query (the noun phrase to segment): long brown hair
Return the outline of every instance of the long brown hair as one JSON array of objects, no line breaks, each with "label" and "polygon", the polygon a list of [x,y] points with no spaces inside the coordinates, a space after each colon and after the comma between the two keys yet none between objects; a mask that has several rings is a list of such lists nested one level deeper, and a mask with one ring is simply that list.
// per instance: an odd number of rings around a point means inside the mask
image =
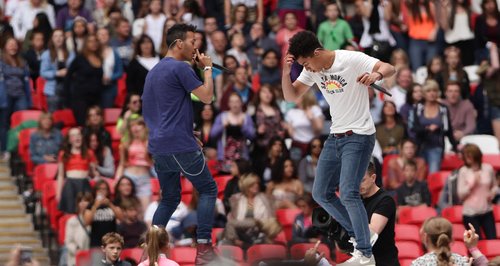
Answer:
[{"label": "long brown hair", "polygon": [[[412,0],[408,2],[407,3],[408,7],[410,10],[411,15],[413,20],[417,22],[423,22],[422,14],[420,10],[420,0]],[[424,3],[423,3],[427,17],[430,21],[434,21],[434,19],[430,6],[430,1],[428,0],[424,0]]]},{"label": "long brown hair", "polygon": [[450,222],[444,218],[440,217],[432,217],[427,219],[423,225],[423,230],[427,235],[431,245],[436,248],[437,264],[439,266],[448,266],[453,260],[451,256],[451,251],[450,246],[452,239],[452,226]]},{"label": "long brown hair", "polygon": [[[74,127],[69,129],[67,134],[64,139],[62,147],[63,157],[63,163],[67,163],[72,155],[71,152],[72,146],[69,140],[70,138],[70,134],[71,130],[76,129],[82,134],[81,130],[77,127]],[[82,136],[81,155],[82,159],[87,159],[88,157],[88,148],[86,144],[83,140],[83,134]]]},{"label": "long brown hair", "polygon": [[169,239],[167,231],[161,226],[154,225],[146,232],[145,237],[146,251],[148,255],[149,261],[149,266],[154,266],[158,262],[158,258],[160,254],[160,249],[165,248],[163,247],[168,247]]},{"label": "long brown hair", "polygon": [[[17,40],[14,37],[10,36],[4,41],[6,42],[3,43],[1,59],[7,64],[11,66],[18,67],[23,67],[25,66],[25,62],[22,57],[21,54],[21,46]],[[18,50],[16,54],[12,56],[9,55],[6,51],[7,43],[12,40],[17,44]]]},{"label": "long brown hair", "polygon": [[63,43],[62,47],[59,49],[62,49],[65,61],[68,58],[69,54],[69,53],[66,46],[66,40],[64,37],[64,31],[61,29],[55,29],[52,33],[51,37],[48,43],[48,48],[50,55],[51,61],[53,62],[57,60],[58,59],[57,52],[57,48],[56,48],[54,43],[52,40],[53,37],[56,32],[62,32],[64,40]]}]

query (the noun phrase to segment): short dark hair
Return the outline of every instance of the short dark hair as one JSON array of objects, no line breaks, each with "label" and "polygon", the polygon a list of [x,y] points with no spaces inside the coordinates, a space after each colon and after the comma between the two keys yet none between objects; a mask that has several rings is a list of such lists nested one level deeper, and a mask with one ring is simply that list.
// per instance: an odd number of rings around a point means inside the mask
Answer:
[{"label": "short dark hair", "polygon": [[295,57],[295,59],[302,57],[311,57],[316,49],[323,48],[318,39],[314,33],[310,31],[301,31],[293,36],[289,41],[289,46],[288,53]]},{"label": "short dark hair", "polygon": [[167,31],[166,42],[166,43],[169,48],[171,44],[177,40],[185,40],[186,38],[186,33],[189,32],[196,32],[196,27],[197,26],[180,23],[174,25]]},{"label": "short dark hair", "polygon": [[417,168],[417,163],[413,160],[409,160],[405,162],[403,168],[408,167],[408,166],[411,167],[416,170]]},{"label": "short dark hair", "polygon": [[367,172],[369,176],[373,176],[371,175],[376,174],[376,169],[375,164],[371,161],[370,161],[368,166],[367,168]]}]

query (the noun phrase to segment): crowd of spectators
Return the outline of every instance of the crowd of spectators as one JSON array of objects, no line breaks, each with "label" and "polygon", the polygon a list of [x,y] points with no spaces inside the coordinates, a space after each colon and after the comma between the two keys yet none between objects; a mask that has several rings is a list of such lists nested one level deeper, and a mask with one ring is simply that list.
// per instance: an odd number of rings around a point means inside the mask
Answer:
[{"label": "crowd of spectators", "polygon": [[[10,159],[7,138],[12,113],[33,108],[32,90],[43,90],[48,112],[39,117],[37,128],[30,141],[30,153],[33,164],[58,163],[56,197],[60,211],[78,215],[67,223],[66,256],[67,265],[74,265],[75,249],[100,246],[102,235],[116,231],[123,235],[125,248],[139,245],[139,236],[147,230],[158,202],[153,199],[150,179],[156,177],[148,150],[148,130],[141,115],[141,96],[147,74],[166,54],[165,32],[177,22],[197,25],[196,47],[231,72],[214,71],[215,97],[212,104],[206,106],[193,95],[194,123],[213,173],[232,176],[214,215],[217,226],[226,228],[220,237],[223,242],[245,248],[253,244],[270,242],[282,230],[276,220],[275,209],[299,208],[303,211],[297,218],[298,227],[293,229],[293,242],[315,242],[319,236],[310,230],[313,201],[310,194],[324,138],[328,137],[330,120],[329,107],[319,90],[315,87],[296,102],[285,102],[280,86],[282,59],[287,52],[289,39],[296,33],[305,30],[316,32],[325,49],[346,49],[364,52],[394,65],[399,72],[381,83],[392,93],[392,98],[370,89],[370,110],[377,129],[377,146],[373,155],[375,162],[388,170],[376,182],[393,194],[399,206],[432,205],[426,178],[439,170],[445,152],[458,152],[465,163],[458,171],[457,196],[464,205],[464,222],[483,229],[486,238],[496,238],[491,205],[499,199],[495,170],[481,159],[481,152],[476,145],[459,145],[462,137],[473,134],[491,134],[500,141],[500,69],[498,47],[500,43],[500,10],[496,0],[442,0],[432,1],[410,0],[312,0],[300,1],[270,0],[226,1],[204,0],[9,0],[0,2],[0,156],[2,160]],[[192,201],[180,203],[167,228],[171,241],[179,245],[189,245],[195,237],[197,200],[195,192]],[[53,122],[50,112],[71,109],[78,126],[63,130]],[[122,107],[114,132],[109,132],[104,125],[103,108]],[[118,83],[122,78],[126,86],[125,102],[117,104]],[[121,135],[119,146],[114,148],[110,136]],[[297,77],[302,67],[294,64],[292,76]]]}]

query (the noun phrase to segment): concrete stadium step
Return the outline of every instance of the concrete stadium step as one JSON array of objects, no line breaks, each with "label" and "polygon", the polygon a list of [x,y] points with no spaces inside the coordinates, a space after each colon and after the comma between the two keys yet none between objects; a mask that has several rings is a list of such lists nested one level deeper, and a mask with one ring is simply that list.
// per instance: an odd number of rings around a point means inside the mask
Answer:
[{"label": "concrete stadium step", "polygon": [[11,248],[16,245],[20,244],[21,245],[39,248],[42,248],[42,245],[40,240],[36,238],[16,238],[18,237],[14,238],[0,240],[0,246],[10,247]]},{"label": "concrete stadium step", "polygon": [[18,217],[22,215],[24,217],[26,216],[25,209],[24,211],[24,206],[16,209],[10,210],[9,209],[5,210],[0,209],[0,218],[7,217]]},{"label": "concrete stadium step", "polygon": [[34,231],[17,231],[11,230],[13,231],[0,231],[0,239],[2,239],[8,237],[12,238],[13,237],[26,238],[30,237],[34,238],[38,238],[38,234]]}]

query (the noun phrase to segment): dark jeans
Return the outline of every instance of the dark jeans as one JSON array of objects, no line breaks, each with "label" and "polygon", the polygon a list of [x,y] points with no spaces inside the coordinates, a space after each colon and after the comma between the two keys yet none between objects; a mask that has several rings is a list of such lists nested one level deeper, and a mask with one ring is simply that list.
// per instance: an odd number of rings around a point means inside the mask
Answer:
[{"label": "dark jeans", "polygon": [[13,113],[21,110],[25,110],[29,108],[28,104],[28,100],[26,96],[16,97],[12,97],[7,95],[7,108],[0,108],[0,153],[5,152],[7,145],[7,132],[10,127],[10,118]]},{"label": "dark jeans", "polygon": [[465,227],[469,229],[468,223],[471,223],[474,227],[479,236],[479,239],[483,239],[481,232],[480,234],[480,229],[482,229],[487,240],[488,239],[496,239],[496,232],[494,216],[492,211],[486,213],[481,215],[469,216],[463,216],[463,222]]},{"label": "dark jeans", "polygon": [[198,228],[197,229],[197,243],[210,243],[214,214],[214,208],[218,190],[215,182],[207,167],[204,156],[201,150],[198,151],[188,152],[171,155],[153,155],[155,169],[158,175],[162,194],[162,198],[156,211],[153,217],[152,225],[157,225],[166,226],[176,208],[180,202],[181,198],[180,173],[182,172],[186,178],[190,181],[199,193],[199,197],[197,209]]},{"label": "dark jeans", "polygon": [[102,91],[101,98],[101,104],[100,104],[102,108],[111,108],[114,106],[114,102],[117,95],[117,87],[116,83],[113,83],[109,85],[104,87],[104,90]]}]

